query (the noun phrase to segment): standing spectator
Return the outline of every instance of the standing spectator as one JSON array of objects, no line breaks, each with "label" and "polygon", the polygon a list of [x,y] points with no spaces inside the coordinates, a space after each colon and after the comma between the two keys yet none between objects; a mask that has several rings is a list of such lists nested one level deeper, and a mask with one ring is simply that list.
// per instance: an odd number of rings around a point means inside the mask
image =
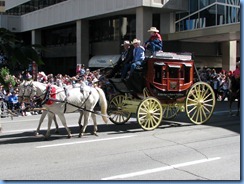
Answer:
[{"label": "standing spectator", "polygon": [[45,83],[47,81],[47,77],[45,73],[43,72],[39,72],[37,76],[37,81],[40,82]]},{"label": "standing spectator", "polygon": [[151,51],[151,54],[153,54],[157,51],[162,51],[163,49],[162,37],[161,36],[159,33],[159,31],[156,27],[152,27],[147,31],[150,33],[150,37],[145,43],[145,48]]},{"label": "standing spectator", "polygon": [[4,100],[6,95],[6,91],[4,90],[2,85],[0,83],[0,98]]},{"label": "standing spectator", "polygon": [[224,74],[222,74],[221,78],[220,87],[223,93],[222,97],[222,101],[224,101],[227,96],[228,98],[229,86],[229,82],[228,77]]},{"label": "standing spectator", "polygon": [[211,85],[214,91],[216,100],[217,100],[218,94],[219,84],[219,80],[218,75],[215,69],[212,69],[211,78]]},{"label": "standing spectator", "polygon": [[56,85],[60,87],[63,87],[62,74],[58,74],[56,77]]},{"label": "standing spectator", "polygon": [[26,80],[31,80],[32,78],[32,76],[28,70],[26,73]]},{"label": "standing spectator", "polygon": [[81,64],[80,75],[84,75],[86,73],[85,66],[84,64]]},{"label": "standing spectator", "polygon": [[236,70],[233,71],[233,75],[235,78],[236,79],[240,80],[240,61],[236,63]]},{"label": "standing spectator", "polygon": [[20,112],[22,116],[27,116],[26,111],[26,107],[24,102],[22,102],[20,106]]},{"label": "standing spectator", "polygon": [[81,64],[77,64],[76,69],[76,74],[79,73],[80,73],[81,68]]}]

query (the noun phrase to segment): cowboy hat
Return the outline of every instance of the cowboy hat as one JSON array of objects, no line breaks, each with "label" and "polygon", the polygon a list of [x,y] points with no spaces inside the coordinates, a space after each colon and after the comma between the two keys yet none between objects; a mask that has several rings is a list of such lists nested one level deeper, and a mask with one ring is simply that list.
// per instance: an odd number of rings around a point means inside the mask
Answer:
[{"label": "cowboy hat", "polygon": [[140,40],[136,39],[135,38],[132,42],[132,44],[138,43],[142,42]]},{"label": "cowboy hat", "polygon": [[126,39],[123,43],[122,45],[121,43],[121,46],[128,45],[130,45],[130,42],[127,40]]},{"label": "cowboy hat", "polygon": [[159,32],[159,31],[156,27],[152,27],[147,31],[150,32]]}]

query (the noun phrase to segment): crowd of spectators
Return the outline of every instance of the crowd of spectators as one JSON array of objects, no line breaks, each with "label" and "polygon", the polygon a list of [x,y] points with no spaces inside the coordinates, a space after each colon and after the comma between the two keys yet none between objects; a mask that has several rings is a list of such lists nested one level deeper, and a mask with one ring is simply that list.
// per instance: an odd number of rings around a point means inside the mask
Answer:
[{"label": "crowd of spectators", "polygon": [[[65,75],[59,74],[55,75],[51,74],[46,74],[43,72],[38,72],[37,77],[37,81],[39,82],[57,85],[57,86],[61,87],[65,87],[66,86],[71,85],[74,87],[79,87],[79,83],[83,82],[89,86],[97,86],[101,87],[104,86],[104,83],[107,83],[107,79],[104,77],[103,72],[98,69],[99,70],[90,71],[90,69],[85,67],[84,65],[78,65],[76,71],[76,75],[74,76]],[[7,88],[0,84],[0,101],[4,102],[6,103],[9,110],[23,116],[25,116],[29,113],[26,113],[26,104],[24,103],[19,104],[18,97],[18,86],[22,81],[27,80],[33,80],[33,78],[30,72],[26,71],[21,73],[14,77],[16,81],[16,85],[14,87],[10,84]],[[105,92],[109,90],[109,88],[104,88]],[[37,114],[37,112],[33,112],[32,115]],[[34,103],[30,105],[34,106]]]},{"label": "crowd of spectators", "polygon": [[[215,93],[216,100],[219,101],[223,101],[228,100],[228,97],[230,89],[231,81],[231,77],[235,75],[235,73],[231,71],[222,70],[218,72],[213,68],[214,69],[211,69],[207,67],[204,67],[198,70],[198,71],[201,81],[206,82],[211,85]],[[238,70],[238,65],[237,68]],[[235,72],[237,71],[236,69]]]}]

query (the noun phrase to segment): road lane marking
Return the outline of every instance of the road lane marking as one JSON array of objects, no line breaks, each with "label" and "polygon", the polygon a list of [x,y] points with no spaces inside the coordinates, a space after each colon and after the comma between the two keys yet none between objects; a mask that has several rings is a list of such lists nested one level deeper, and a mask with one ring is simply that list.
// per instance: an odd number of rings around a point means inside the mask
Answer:
[{"label": "road lane marking", "polygon": [[125,136],[115,137],[100,139],[93,140],[81,141],[66,143],[55,144],[49,145],[38,146],[35,148],[47,148],[52,147],[65,146],[69,145],[82,144],[96,142],[106,141],[119,139],[123,139],[137,136],[135,135],[131,135],[129,136]]},{"label": "road lane marking", "polygon": [[15,119],[19,117],[14,117],[13,116],[13,120],[8,120],[6,121],[1,119],[1,123],[3,124],[12,123],[17,123],[24,122],[35,121],[39,121],[40,119],[41,118],[37,119],[24,119],[24,117],[20,117],[21,118],[17,120]]},{"label": "road lane marking", "polygon": [[138,176],[149,174],[150,174],[163,171],[170,170],[182,167],[194,165],[204,163],[213,161],[221,159],[221,157],[214,157],[216,158],[212,158],[199,160],[183,163],[173,165],[169,166],[162,167],[151,169],[141,171],[125,174],[118,175],[104,178],[100,179],[102,180],[110,180],[123,179]]},{"label": "road lane marking", "polygon": [[5,131],[3,130],[4,135],[5,134],[10,133],[15,133],[24,132],[35,131],[37,130],[31,129],[24,129],[20,130],[13,130]]}]

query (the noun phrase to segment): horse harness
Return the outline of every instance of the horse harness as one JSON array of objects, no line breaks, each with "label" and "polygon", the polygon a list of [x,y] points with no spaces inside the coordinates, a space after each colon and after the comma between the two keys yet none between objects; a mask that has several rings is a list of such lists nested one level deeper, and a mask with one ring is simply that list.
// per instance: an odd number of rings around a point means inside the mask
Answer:
[{"label": "horse harness", "polygon": [[[55,98],[52,97],[55,96],[56,98],[56,94],[57,94],[63,91],[61,91],[53,93],[52,92],[52,91],[54,87],[53,87],[50,85],[48,85],[45,93],[44,96],[43,100],[41,104],[43,105],[48,103],[48,102],[58,102],[63,103],[65,104],[64,113],[65,113],[67,109],[67,105],[70,105],[79,109],[82,110],[88,111],[94,113],[93,111],[90,111],[85,108],[86,107],[82,108],[82,107],[87,101],[89,98],[91,94],[91,90],[89,91],[89,95],[87,96],[85,100],[82,104],[81,106],[78,106],[68,102],[67,99],[68,94],[67,89],[68,88],[64,87],[65,97],[66,95],[65,100],[59,100]],[[84,93],[83,89],[81,89],[80,92],[83,93]],[[50,103],[51,104],[53,103]]]}]

